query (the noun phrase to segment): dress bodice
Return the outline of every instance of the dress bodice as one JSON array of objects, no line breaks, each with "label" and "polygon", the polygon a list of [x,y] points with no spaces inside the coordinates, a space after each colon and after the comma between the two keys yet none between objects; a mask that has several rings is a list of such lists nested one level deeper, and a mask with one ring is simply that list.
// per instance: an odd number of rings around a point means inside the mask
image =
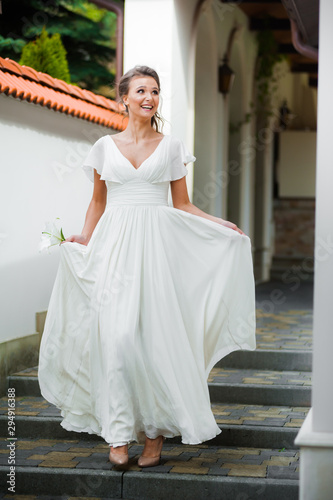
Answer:
[{"label": "dress bodice", "polygon": [[[90,180],[94,182],[94,168],[100,176],[100,179],[111,182],[108,188],[109,193],[113,192],[116,195],[122,193],[126,196],[132,188],[134,194],[135,187],[142,193],[137,193],[138,199],[143,196],[144,190],[147,190],[147,194],[154,196],[158,193],[163,193],[162,198],[164,199],[166,187],[165,183],[182,178],[187,175],[188,171],[186,165],[190,162],[194,162],[196,159],[188,150],[183,142],[176,137],[169,135],[165,135],[151,155],[136,169],[124,155],[120,151],[109,134],[97,140],[90,151],[82,166],[83,169]],[[127,189],[117,191],[113,185],[117,183],[121,185],[129,184]],[[149,187],[147,184],[156,185],[160,183],[164,183],[163,187],[154,186]]]}]

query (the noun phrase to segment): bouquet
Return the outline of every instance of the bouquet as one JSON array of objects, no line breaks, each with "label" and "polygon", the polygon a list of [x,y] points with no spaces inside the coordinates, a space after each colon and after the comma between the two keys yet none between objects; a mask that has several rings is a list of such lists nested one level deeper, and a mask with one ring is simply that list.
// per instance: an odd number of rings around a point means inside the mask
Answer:
[{"label": "bouquet", "polygon": [[49,247],[59,244],[63,241],[66,241],[61,227],[59,231],[56,225],[56,221],[61,219],[57,218],[52,222],[46,222],[44,232],[43,230],[39,247],[39,252],[42,252],[46,250],[49,252]]}]

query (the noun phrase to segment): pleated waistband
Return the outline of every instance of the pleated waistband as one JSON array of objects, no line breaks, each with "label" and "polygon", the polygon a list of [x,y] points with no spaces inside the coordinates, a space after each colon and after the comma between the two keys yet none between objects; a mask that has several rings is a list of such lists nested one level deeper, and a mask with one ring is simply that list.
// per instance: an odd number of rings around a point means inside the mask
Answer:
[{"label": "pleated waistband", "polygon": [[107,202],[106,209],[113,206],[132,205],[161,205],[168,206],[168,191],[169,183],[165,182],[153,184],[146,182],[138,182],[132,183],[128,182],[124,184],[119,184],[111,182],[106,182],[108,191],[107,196]]}]

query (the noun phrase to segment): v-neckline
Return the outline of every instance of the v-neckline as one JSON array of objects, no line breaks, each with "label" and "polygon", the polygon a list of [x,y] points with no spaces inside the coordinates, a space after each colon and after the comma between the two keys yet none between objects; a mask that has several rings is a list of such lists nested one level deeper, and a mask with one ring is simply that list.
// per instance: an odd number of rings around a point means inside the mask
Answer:
[{"label": "v-neckline", "polygon": [[115,147],[118,151],[121,156],[128,162],[135,171],[138,171],[143,165],[145,163],[155,154],[161,144],[164,140],[166,136],[167,135],[163,135],[163,137],[160,141],[155,149],[139,166],[140,167],[135,168],[134,166],[128,158],[122,153],[118,147],[110,134],[108,134],[108,136]]}]

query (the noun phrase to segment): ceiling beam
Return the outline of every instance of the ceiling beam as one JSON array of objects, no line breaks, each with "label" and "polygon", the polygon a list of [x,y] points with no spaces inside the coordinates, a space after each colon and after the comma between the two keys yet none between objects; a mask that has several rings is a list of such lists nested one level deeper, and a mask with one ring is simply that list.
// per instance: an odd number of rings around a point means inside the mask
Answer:
[{"label": "ceiling beam", "polygon": [[291,44],[287,44],[279,44],[278,47],[278,52],[282,54],[299,54],[296,50],[294,46]]},{"label": "ceiling beam", "polygon": [[313,76],[309,76],[308,80],[308,84],[310,87],[317,88],[318,86],[318,78]]},{"label": "ceiling beam", "polygon": [[291,70],[292,72],[297,73],[303,72],[304,73],[318,73],[318,64],[310,63],[309,64],[305,63],[299,63],[301,64],[296,64],[292,65]]},{"label": "ceiling beam", "polygon": [[255,31],[259,31],[267,29],[274,31],[274,30],[279,31],[290,31],[291,28],[289,19],[268,17],[266,18],[262,18],[250,17],[250,30]]},{"label": "ceiling beam", "polygon": [[310,75],[308,80],[309,84],[308,82],[309,87],[318,88],[318,76]]}]

